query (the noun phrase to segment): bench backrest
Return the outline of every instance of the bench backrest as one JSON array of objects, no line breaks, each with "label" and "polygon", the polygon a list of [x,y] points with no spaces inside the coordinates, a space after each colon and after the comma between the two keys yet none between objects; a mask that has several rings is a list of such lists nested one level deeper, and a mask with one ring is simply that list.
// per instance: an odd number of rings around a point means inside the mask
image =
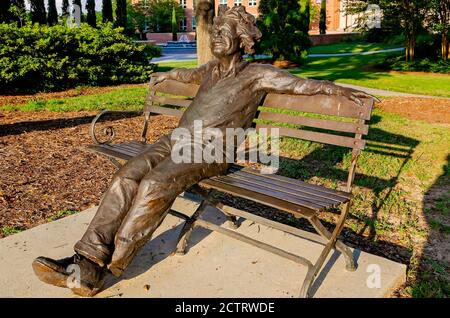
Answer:
[{"label": "bench backrest", "polygon": [[[346,190],[350,191],[354,176],[357,158],[365,145],[362,136],[368,134],[369,127],[365,121],[370,119],[374,103],[373,98],[364,99],[364,104],[360,106],[344,97],[336,96],[316,95],[312,96],[280,94],[267,94],[255,118],[256,129],[261,128],[270,128],[275,127],[279,129],[280,136],[286,136],[316,142],[352,148],[352,158]],[[151,86],[144,111],[148,120],[150,113],[181,117],[185,108],[190,105],[198,90],[199,86],[194,84],[188,84],[171,80],[167,80],[159,84]]]}]

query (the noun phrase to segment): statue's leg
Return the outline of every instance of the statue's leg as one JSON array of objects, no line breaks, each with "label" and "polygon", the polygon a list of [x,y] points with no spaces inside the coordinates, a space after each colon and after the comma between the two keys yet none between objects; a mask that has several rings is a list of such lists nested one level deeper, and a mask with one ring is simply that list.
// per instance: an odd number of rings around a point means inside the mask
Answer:
[{"label": "statue's leg", "polygon": [[131,206],[141,180],[150,170],[167,157],[170,157],[170,141],[167,137],[163,137],[149,148],[149,150],[142,154],[133,158],[116,173],[108,189],[103,196],[99,207],[87,230],[81,239],[76,243],[74,248],[77,253],[82,255],[101,266],[105,265],[109,262],[114,246],[114,238],[123,220]]},{"label": "statue's leg", "polygon": [[117,233],[115,240],[115,248],[109,268],[112,273],[116,276],[120,276],[125,269],[129,264],[138,250],[150,239],[153,233],[163,220],[173,202],[179,194],[191,186],[198,183],[202,179],[222,174],[226,171],[227,166],[224,164],[204,164],[200,163],[188,164],[183,163],[177,164],[173,162],[171,158],[167,158],[159,164],[144,177],[141,182],[132,206],[123,221]]}]

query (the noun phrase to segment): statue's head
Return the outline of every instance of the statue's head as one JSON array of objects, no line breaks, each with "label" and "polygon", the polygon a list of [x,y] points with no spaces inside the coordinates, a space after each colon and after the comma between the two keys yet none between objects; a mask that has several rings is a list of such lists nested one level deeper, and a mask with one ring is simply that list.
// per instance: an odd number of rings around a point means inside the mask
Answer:
[{"label": "statue's head", "polygon": [[236,6],[229,8],[226,6],[219,6],[219,14],[214,18],[214,22],[211,43],[211,48],[214,55],[218,58],[229,55],[233,55],[238,52],[249,54],[255,53],[254,47],[256,42],[260,39],[262,35],[256,25],[256,20],[254,16],[246,12],[245,7],[241,6]]}]

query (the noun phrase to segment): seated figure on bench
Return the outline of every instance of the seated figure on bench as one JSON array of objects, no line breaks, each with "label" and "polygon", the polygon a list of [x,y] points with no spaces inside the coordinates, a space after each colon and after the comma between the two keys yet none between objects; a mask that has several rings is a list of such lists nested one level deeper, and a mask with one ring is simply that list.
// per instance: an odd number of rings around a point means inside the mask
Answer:
[{"label": "seated figure on bench", "polygon": [[[83,237],[75,245],[75,255],[61,260],[54,260],[44,257],[38,257],[33,263],[34,272],[44,282],[58,286],[71,288],[74,293],[85,296],[92,296],[102,288],[103,277],[108,270],[114,275],[119,277],[130,263],[138,250],[148,241],[155,230],[161,223],[177,196],[203,179],[227,173],[228,163],[175,163],[170,156],[174,143],[169,134],[161,138],[146,151],[127,162],[115,175],[96,213]],[[254,44],[262,36],[256,26],[254,16],[246,12],[242,5],[229,8],[223,6],[214,21],[211,48],[216,59],[196,69],[175,69],[166,73],[155,73],[152,77],[151,85],[170,79],[183,82],[199,84],[200,88],[190,107],[185,111],[178,125],[191,131],[194,127],[194,120],[201,120],[204,128],[217,128],[225,131],[226,128],[249,128],[264,97],[269,93],[278,93],[311,95],[320,94],[344,96],[360,105],[368,95],[362,92],[338,86],[330,82],[313,80],[297,77],[270,65],[251,64],[243,59],[243,53],[254,54]],[[67,284],[71,264],[78,266],[79,282],[73,285]]]}]

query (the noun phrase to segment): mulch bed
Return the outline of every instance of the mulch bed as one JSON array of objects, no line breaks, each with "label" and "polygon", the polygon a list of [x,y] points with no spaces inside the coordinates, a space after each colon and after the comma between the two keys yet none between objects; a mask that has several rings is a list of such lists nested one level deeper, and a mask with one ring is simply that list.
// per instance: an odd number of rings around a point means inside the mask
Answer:
[{"label": "mulch bed", "polygon": [[[47,222],[49,218],[64,210],[80,211],[97,204],[108,185],[115,169],[108,161],[86,150],[86,146],[92,143],[88,133],[89,124],[96,112],[57,113],[53,112],[0,112],[0,165],[2,169],[0,181],[0,228],[7,226],[25,229]],[[143,121],[142,117],[117,119],[114,124],[117,135],[117,140],[138,139]],[[149,140],[154,141],[161,135],[169,132],[176,124],[176,120],[171,118],[152,117],[152,124],[159,128],[149,133]],[[4,236],[0,230],[0,237]]]}]

